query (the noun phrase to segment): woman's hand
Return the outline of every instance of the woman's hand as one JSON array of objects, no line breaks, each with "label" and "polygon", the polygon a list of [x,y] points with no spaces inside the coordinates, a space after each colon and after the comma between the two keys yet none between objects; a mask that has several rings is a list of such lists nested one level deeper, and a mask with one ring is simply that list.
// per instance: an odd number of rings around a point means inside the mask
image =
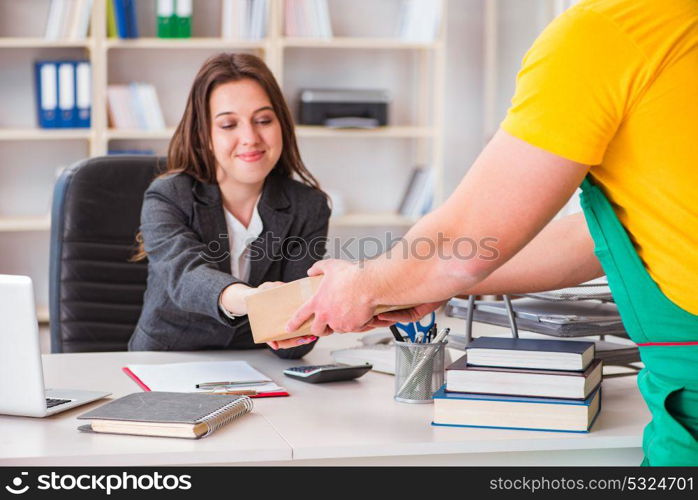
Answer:
[{"label": "woman's hand", "polygon": [[311,335],[296,337],[289,339],[277,341],[271,341],[266,343],[274,350],[285,349],[295,347],[309,343],[314,341],[318,339],[318,337]]},{"label": "woman's hand", "polygon": [[[269,290],[285,284],[283,281],[266,281],[255,288],[250,287],[241,283],[237,283],[228,287],[224,290],[222,300],[225,308],[226,300],[235,302],[233,306],[237,308],[240,312],[230,311],[237,314],[247,314],[247,305],[244,300],[250,296],[265,290]],[[266,342],[273,350],[281,349],[286,349],[309,343],[318,338],[310,334],[305,336],[271,342]]]},{"label": "woman's hand", "polygon": [[243,315],[247,314],[247,309],[246,298],[261,291],[277,287],[285,283],[278,281],[274,282],[267,282],[263,283],[257,287],[250,287],[241,283],[235,283],[225,288],[221,294],[220,301],[223,307],[232,314],[239,315]]}]

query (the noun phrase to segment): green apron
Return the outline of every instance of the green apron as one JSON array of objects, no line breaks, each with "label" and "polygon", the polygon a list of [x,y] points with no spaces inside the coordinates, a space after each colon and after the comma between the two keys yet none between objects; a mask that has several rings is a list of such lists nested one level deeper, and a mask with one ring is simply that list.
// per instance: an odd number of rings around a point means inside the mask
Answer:
[{"label": "green apron", "polygon": [[624,325],[630,337],[639,347],[641,359],[645,367],[638,375],[638,385],[652,415],[652,421],[645,427],[643,439],[644,460],[642,465],[659,466],[698,465],[698,360],[698,317],[679,307],[667,298],[647,272],[629,237],[603,192],[587,178],[582,183],[581,203],[595,246],[595,253],[603,267]]}]

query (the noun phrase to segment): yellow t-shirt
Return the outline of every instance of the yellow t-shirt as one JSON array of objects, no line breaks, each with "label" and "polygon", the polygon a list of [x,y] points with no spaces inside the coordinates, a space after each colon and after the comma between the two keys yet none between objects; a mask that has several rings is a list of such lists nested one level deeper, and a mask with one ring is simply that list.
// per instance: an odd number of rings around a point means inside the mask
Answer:
[{"label": "yellow t-shirt", "polygon": [[610,200],[618,217],[628,232],[651,277],[675,304],[698,315],[698,0],[583,0],[550,23],[524,57],[511,107],[501,127],[510,134],[549,152],[591,166],[590,172]]}]

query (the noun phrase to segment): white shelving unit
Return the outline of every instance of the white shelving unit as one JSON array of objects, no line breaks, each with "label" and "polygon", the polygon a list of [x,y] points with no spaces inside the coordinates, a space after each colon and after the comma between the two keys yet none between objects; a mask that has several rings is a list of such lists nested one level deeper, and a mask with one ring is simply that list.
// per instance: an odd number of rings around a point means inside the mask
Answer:
[{"label": "white shelving unit", "polygon": [[[324,86],[347,89],[344,67],[358,62],[376,75],[366,74],[362,88],[394,82],[388,90],[396,96],[390,111],[390,125],[372,130],[342,130],[311,126],[297,126],[297,134],[304,159],[324,187],[333,185],[359,193],[349,200],[347,213],[332,218],[331,226],[359,231],[393,227],[402,232],[415,221],[389,211],[398,203],[414,165],[429,165],[435,172],[434,201],[438,204],[443,198],[443,128],[445,64],[445,21],[434,43],[404,42],[390,33],[353,35],[340,28],[332,39],[291,38],[283,36],[283,0],[271,0],[266,39],[255,41],[220,38],[220,1],[194,1],[193,39],[161,39],[155,37],[155,0],[136,1],[141,38],[127,40],[106,37],[106,0],[94,0],[89,39],[78,41],[49,41],[42,38],[51,0],[20,1],[0,0],[0,67],[16,70],[14,80],[0,82],[0,105],[6,108],[4,119],[0,117],[0,170],[12,168],[14,178],[23,178],[16,189],[31,188],[32,194],[26,199],[29,207],[0,202],[0,245],[23,238],[22,234],[49,231],[50,194],[57,170],[88,156],[102,155],[113,149],[151,149],[162,155],[183,110],[190,83],[202,62],[209,56],[222,51],[252,52],[265,60],[278,79],[293,110],[298,86],[314,84],[313,77],[322,73]],[[34,59],[86,58],[92,63],[92,125],[90,129],[41,129],[36,126],[33,68]],[[117,130],[108,127],[106,97],[107,84],[145,81],[156,86],[167,128],[159,131]],[[352,150],[357,155],[365,149],[376,164],[371,170],[372,181],[380,185],[364,193],[362,173],[354,175],[351,183],[344,180],[346,173],[325,160],[312,162],[313,151],[327,147]],[[346,1],[328,0],[335,24],[360,25],[373,15],[374,2],[366,0],[354,0],[348,17]],[[395,20],[402,0],[383,0],[381,8],[393,8]],[[31,179],[24,178],[24,164],[44,173]],[[325,62],[328,58],[340,67],[335,78]],[[391,79],[384,65],[398,68],[403,73]],[[380,206],[364,206],[364,201],[382,198]],[[0,200],[7,189],[15,189],[3,181],[0,185]],[[447,0],[435,0],[443,3],[442,19],[446,18]],[[37,288],[44,288],[46,283],[39,278]],[[35,158],[29,151],[45,151]],[[40,292],[36,302],[43,303]],[[48,245],[44,253],[48,262]]]}]

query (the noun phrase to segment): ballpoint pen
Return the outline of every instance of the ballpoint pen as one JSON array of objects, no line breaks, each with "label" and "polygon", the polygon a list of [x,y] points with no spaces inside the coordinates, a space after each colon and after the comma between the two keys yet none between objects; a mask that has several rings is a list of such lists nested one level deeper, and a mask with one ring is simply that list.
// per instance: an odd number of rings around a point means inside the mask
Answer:
[{"label": "ballpoint pen", "polygon": [[259,393],[255,390],[234,390],[230,391],[204,391],[200,392],[201,394],[222,395],[244,395],[249,396],[256,395]]},{"label": "ballpoint pen", "polygon": [[233,386],[263,385],[272,382],[269,380],[250,380],[248,381],[232,381],[212,382],[208,382],[196,384],[195,388],[202,389],[209,388],[219,386],[226,386],[224,387]]}]

